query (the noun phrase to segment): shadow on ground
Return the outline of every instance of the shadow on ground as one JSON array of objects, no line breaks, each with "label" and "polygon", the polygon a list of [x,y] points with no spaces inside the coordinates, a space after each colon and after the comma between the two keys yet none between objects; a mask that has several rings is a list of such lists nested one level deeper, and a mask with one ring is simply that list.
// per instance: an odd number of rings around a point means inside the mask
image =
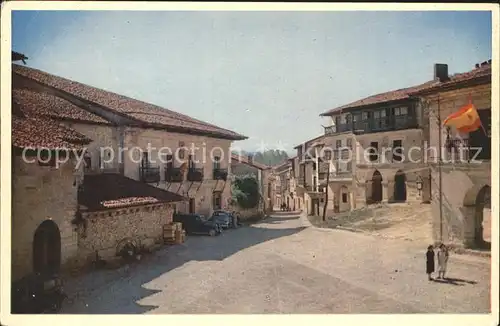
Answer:
[{"label": "shadow on ground", "polygon": [[473,285],[478,283],[477,282],[458,278],[447,278],[449,277],[442,279],[433,279],[434,282],[444,284],[448,284],[458,286],[464,286],[465,284],[469,284]]},{"label": "shadow on ground", "polygon": [[[118,270],[104,270],[96,271],[68,281],[67,293],[69,298],[64,304],[60,314],[141,314],[158,307],[141,305],[135,302],[161,291],[147,289],[142,286],[158,277],[191,261],[221,261],[243,250],[268,241],[292,235],[302,231],[304,227],[282,229],[276,228],[266,228],[264,224],[278,224],[282,221],[299,218],[290,214],[288,216],[272,217],[251,226],[243,227],[236,230],[229,230],[216,237],[193,236],[188,238],[184,244],[167,247],[153,254],[147,256],[140,261],[123,267]],[[107,304],[89,306],[87,302],[95,302],[101,301]]]}]

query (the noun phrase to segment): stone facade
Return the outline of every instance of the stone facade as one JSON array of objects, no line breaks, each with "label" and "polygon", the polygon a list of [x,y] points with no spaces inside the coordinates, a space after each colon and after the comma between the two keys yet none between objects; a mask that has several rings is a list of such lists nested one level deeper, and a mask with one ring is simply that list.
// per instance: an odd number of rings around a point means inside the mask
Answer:
[{"label": "stone facade", "polygon": [[84,213],[83,216],[85,222],[78,227],[79,239],[78,243],[79,257],[80,261],[93,261],[97,258],[104,260],[110,260],[116,257],[119,253],[124,243],[128,242],[132,243],[138,248],[148,249],[158,244],[162,244],[163,230],[163,226],[172,222],[173,208],[170,204],[157,204],[155,205],[144,205],[136,207],[117,208],[99,212]]},{"label": "stone facade", "polygon": [[[411,202],[420,202],[430,200],[423,197],[423,192],[417,189],[417,182],[422,182],[428,178],[429,172],[424,160],[423,137],[423,133],[421,129],[404,129],[406,130],[391,131],[358,135],[355,136],[355,146],[356,168],[354,174],[354,181],[358,189],[356,196],[356,207],[362,207],[367,205],[367,198],[372,197],[372,179],[376,170],[382,175],[382,202],[392,202],[396,200],[395,195],[395,191],[396,175],[402,172],[405,178],[404,182],[406,190],[406,201]],[[370,146],[372,142],[377,142],[379,147],[378,156],[378,161],[371,162],[368,155]],[[401,157],[401,161],[394,161],[394,141],[401,141],[402,146]]]},{"label": "stone facade", "polygon": [[[213,162],[212,157],[220,156],[220,169],[227,169],[230,174],[231,159],[230,150],[231,141],[227,140],[208,137],[174,133],[159,130],[132,128],[127,128],[124,141],[126,149],[138,148],[144,151],[148,150],[149,143],[152,149],[150,164],[160,169],[160,182],[152,184],[160,188],[194,199],[195,203],[195,212],[209,216],[214,210],[213,199],[214,193],[221,193],[221,208],[227,207],[231,197],[229,180],[213,180]],[[194,182],[188,181],[184,178],[184,182],[166,182],[165,177],[165,164],[160,159],[161,155],[171,154],[167,149],[161,153],[157,150],[161,148],[171,149],[175,161],[176,150],[184,146],[188,149],[184,153],[186,161],[193,143],[195,147],[193,152],[195,167],[203,169],[203,182]],[[124,175],[135,180],[140,180],[139,171],[140,164],[138,160],[140,154],[138,150],[130,150],[124,154]],[[176,211],[189,213],[189,201],[182,204],[177,204]],[[180,167],[180,162],[174,162],[174,167]]]},{"label": "stone facade", "polygon": [[74,218],[77,205],[77,189],[75,185],[75,179],[78,173],[74,169],[74,161],[63,164],[59,167],[40,166],[36,163],[25,163],[21,156],[13,156],[12,190],[12,252],[12,281],[17,280],[33,272],[33,243],[35,231],[42,222],[49,220],[55,223],[60,232],[61,244],[61,264],[66,264],[77,254],[78,246],[78,237],[71,222]]},{"label": "stone facade", "polygon": [[[450,162],[451,154],[444,148],[441,153],[443,161],[441,169],[441,179],[442,189],[440,189],[440,177],[438,163],[438,152],[429,149],[428,157],[430,162],[431,178],[430,192],[432,193],[433,233],[434,241],[450,243],[461,246],[472,247],[477,245],[475,238],[476,232],[481,232],[484,227],[490,223],[491,213],[490,202],[482,203],[479,197],[480,192],[486,189],[489,194],[491,190],[491,162],[488,158],[480,164],[455,161]],[[469,96],[478,111],[491,110],[491,84],[482,84],[439,93],[439,101],[438,94],[422,97],[422,105],[428,118],[428,123],[424,127],[424,131],[429,148],[439,148],[439,133],[441,132],[441,146],[443,146],[447,136],[445,128],[439,128],[439,119],[443,120],[452,113],[456,112],[469,101]],[[459,136],[464,139],[470,139],[468,134],[459,135],[452,129],[449,136],[454,137]],[[485,225],[480,225],[481,219]]]}]

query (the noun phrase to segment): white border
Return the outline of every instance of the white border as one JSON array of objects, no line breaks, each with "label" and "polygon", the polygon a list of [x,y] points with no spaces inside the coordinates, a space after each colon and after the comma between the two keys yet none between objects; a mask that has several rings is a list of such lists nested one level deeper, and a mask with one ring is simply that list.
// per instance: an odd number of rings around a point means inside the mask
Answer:
[{"label": "white border", "polygon": [[[11,193],[10,189],[11,179],[11,128],[10,124],[11,56],[11,10],[133,10],[137,11],[154,10],[185,10],[200,11],[204,10],[231,11],[363,11],[381,10],[396,11],[444,11],[477,11],[482,10],[492,11],[492,38],[493,42],[492,53],[492,69],[493,73],[492,84],[492,132],[493,144],[498,144],[499,124],[499,38],[499,9],[497,5],[490,4],[436,3],[421,4],[417,3],[242,3],[231,3],[213,2],[209,3],[179,2],[162,3],[158,2],[100,2],[48,1],[13,1],[2,3],[1,22],[1,128],[1,205],[0,232],[2,268],[0,272],[1,284],[1,324],[8,325],[68,324],[87,326],[89,322],[134,324],[146,322],[162,325],[166,323],[189,323],[219,326],[221,322],[243,325],[254,325],[258,323],[288,323],[292,324],[317,323],[331,324],[336,322],[342,325],[353,323],[364,325],[412,324],[469,325],[492,325],[499,321],[498,312],[499,301],[498,282],[499,255],[498,246],[498,218],[492,219],[492,282],[491,301],[493,313],[480,315],[433,315],[322,315],[224,315],[224,317],[213,315],[180,315],[160,316],[147,315],[141,316],[134,315],[123,317],[116,315],[97,316],[93,315],[76,315],[72,316],[62,315],[9,315],[10,285],[10,247]],[[492,179],[498,182],[492,182],[492,216],[499,217],[499,178],[498,169],[499,149],[498,145],[492,145]]]}]

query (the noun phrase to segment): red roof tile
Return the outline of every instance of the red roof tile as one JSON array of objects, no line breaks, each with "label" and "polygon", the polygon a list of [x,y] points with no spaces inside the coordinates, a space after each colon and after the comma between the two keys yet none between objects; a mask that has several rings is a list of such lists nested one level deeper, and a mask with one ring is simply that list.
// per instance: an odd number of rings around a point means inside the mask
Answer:
[{"label": "red roof tile", "polygon": [[181,202],[187,200],[183,196],[126,177],[119,174],[109,173],[104,174],[86,175],[83,182],[83,186],[81,190],[78,194],[78,202],[84,210],[91,211],[97,211],[119,207],[136,206],[154,203]]},{"label": "red roof tile", "polygon": [[433,85],[437,83],[437,81],[429,81],[419,85],[401,89],[395,90],[374,95],[356,101],[336,108],[329,110],[319,115],[322,116],[328,116],[337,113],[341,113],[342,110],[355,108],[369,105],[380,104],[400,100],[406,99],[410,98],[410,93]]},{"label": "red roof tile", "polygon": [[92,102],[151,126],[170,127],[173,131],[178,129],[184,132],[198,132],[202,134],[211,135],[215,137],[224,138],[235,140],[242,140],[247,138],[247,137],[234,132],[190,117],[161,107],[87,85],[57,76],[33,68],[12,64],[13,73],[14,73],[28,78],[66,92],[87,101]]},{"label": "red roof tile", "polygon": [[439,91],[445,88],[457,86],[460,84],[467,82],[471,82],[478,79],[490,77],[491,81],[491,60],[486,62],[472,70],[467,72],[454,74],[455,75],[450,76],[448,81],[440,83],[436,82],[420,89],[414,91],[409,95],[415,95]]},{"label": "red roof tile", "polygon": [[20,110],[27,115],[32,116],[43,116],[55,119],[67,119],[85,122],[105,124],[109,124],[108,121],[63,99],[50,94],[34,92],[34,91],[23,89],[12,89],[12,100],[13,104],[17,105]]},{"label": "red roof tile", "polygon": [[13,114],[12,119],[12,146],[20,148],[40,149],[44,148],[73,150],[74,149],[83,149],[83,145],[90,143],[90,139],[74,130],[61,125],[49,118],[35,117],[25,117]]},{"label": "red roof tile", "polygon": [[250,162],[247,157],[238,155],[236,154],[231,154],[231,159],[234,161],[254,167],[261,170],[265,170],[270,168],[269,166],[262,164],[258,162]]},{"label": "red roof tile", "polygon": [[368,97],[330,110],[319,115],[322,116],[328,116],[333,114],[342,112],[342,110],[355,108],[369,105],[386,103],[398,100],[408,99],[415,95],[433,90],[438,90],[447,87],[453,86],[463,82],[471,81],[482,77],[491,76],[491,61],[484,63],[479,67],[468,72],[455,74],[450,77],[449,81],[442,83],[436,80],[429,81],[422,84],[406,88],[395,90],[374,95]]}]

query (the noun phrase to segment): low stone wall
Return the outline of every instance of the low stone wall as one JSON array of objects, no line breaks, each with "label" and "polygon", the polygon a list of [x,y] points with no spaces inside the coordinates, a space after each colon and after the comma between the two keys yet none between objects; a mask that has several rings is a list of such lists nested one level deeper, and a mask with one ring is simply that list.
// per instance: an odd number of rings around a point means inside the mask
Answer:
[{"label": "low stone wall", "polygon": [[82,264],[97,260],[110,260],[115,258],[118,254],[122,246],[129,241],[141,249],[148,249],[152,247],[156,244],[162,244],[163,229],[163,225],[172,222],[173,214],[173,207],[167,204],[157,204],[135,207],[113,209],[103,212],[83,213],[84,222],[79,226],[78,249],[78,256],[79,264]]}]

